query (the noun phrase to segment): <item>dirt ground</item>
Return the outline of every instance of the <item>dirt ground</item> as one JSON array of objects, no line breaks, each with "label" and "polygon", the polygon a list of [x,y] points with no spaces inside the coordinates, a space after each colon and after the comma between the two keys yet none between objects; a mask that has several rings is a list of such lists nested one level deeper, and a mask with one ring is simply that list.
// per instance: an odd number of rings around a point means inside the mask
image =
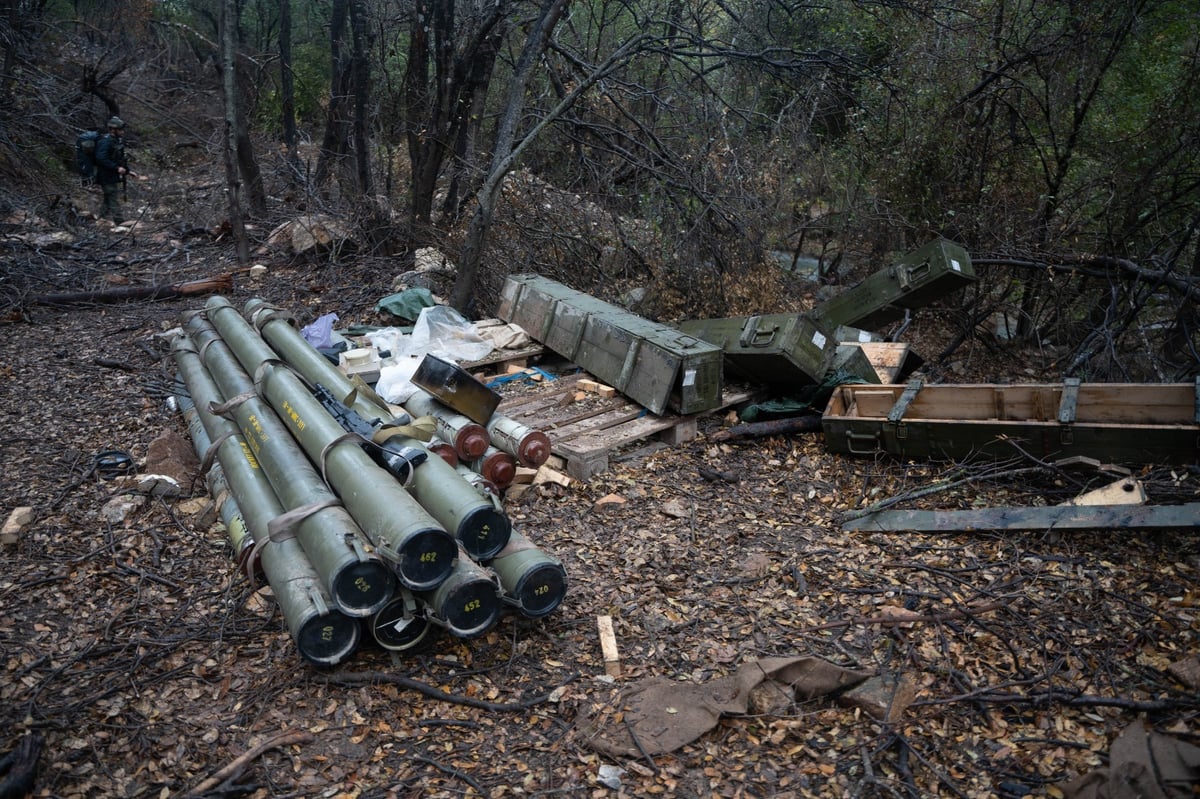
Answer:
[{"label": "dirt ground", "polygon": [[[1194,530],[897,534],[842,532],[840,514],[952,475],[978,478],[905,506],[953,508],[1058,502],[1096,484],[1096,475],[1073,483],[1058,474],[984,478],[984,468],[845,458],[827,453],[819,432],[717,443],[726,414],[703,417],[697,439],[674,447],[623,451],[608,471],[568,487],[541,486],[504,506],[517,529],[562,560],[570,580],[565,603],[540,621],[508,616],[480,639],[440,636],[422,653],[399,656],[365,643],[344,665],[322,671],[303,662],[269,599],[233,567],[223,529],[202,512],[203,481],[179,498],[137,496],[97,468],[100,453],[121,450],[142,470],[152,440],[187,429],[171,402],[175,372],[166,333],[205,296],[50,306],[30,301],[41,293],[199,280],[231,271],[229,246],[206,231],[155,223],[152,214],[130,233],[79,220],[11,220],[6,229],[5,321],[0,331],[0,510],[32,507],[32,520],[3,551],[0,616],[2,753],[34,735],[41,745],[34,797],[457,797],[462,796],[627,797],[1062,796],[1062,783],[1106,765],[1110,743],[1129,724],[1142,724],[1182,741],[1200,742],[1200,699],[1170,669],[1200,652],[1200,546]],[[654,676],[701,686],[772,656],[812,656],[901,685],[890,720],[826,695],[732,716],[676,751],[617,758],[597,752],[587,720],[622,728],[622,691]],[[279,303],[305,323],[330,310],[363,322],[394,277],[389,263],[299,264],[275,257],[263,278],[237,275],[226,295],[238,306],[255,295]],[[1141,472],[1153,502],[1197,501],[1196,471],[1152,466]],[[623,672],[607,677],[597,631],[599,616],[611,616]],[[124,516],[109,504],[133,496]],[[69,242],[36,238],[66,230]]]}]

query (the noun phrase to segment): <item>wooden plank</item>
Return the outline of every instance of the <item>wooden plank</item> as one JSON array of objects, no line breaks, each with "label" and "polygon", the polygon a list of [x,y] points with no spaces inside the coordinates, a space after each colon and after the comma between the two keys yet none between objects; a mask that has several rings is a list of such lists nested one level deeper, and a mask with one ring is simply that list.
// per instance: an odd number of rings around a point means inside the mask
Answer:
[{"label": "wooden plank", "polygon": [[637,419],[646,413],[645,409],[637,405],[623,404],[616,407],[598,408],[586,414],[582,414],[562,423],[553,423],[543,426],[543,430],[552,441],[568,441],[629,422]]},{"label": "wooden plank", "polygon": [[530,358],[544,354],[545,348],[540,345],[535,345],[516,350],[495,350],[485,358],[474,361],[466,361],[458,364],[463,368],[469,371],[500,364],[506,364],[519,362],[524,363]]},{"label": "wooden plank", "polygon": [[621,665],[615,635],[612,618],[607,615],[597,616],[598,632],[606,674],[614,678],[619,678],[621,674]]},{"label": "wooden plank", "polygon": [[676,426],[683,420],[679,417],[662,417],[648,415],[630,420],[625,423],[578,437],[571,441],[569,447],[577,451],[587,451],[600,449],[609,450],[641,439]]},{"label": "wooden plank", "polygon": [[564,395],[574,394],[577,382],[582,378],[578,375],[558,378],[545,389],[504,398],[496,410],[510,418],[533,416],[549,408],[556,407]]},{"label": "wooden plank", "polygon": [[888,389],[852,391],[848,392],[856,405],[856,416],[871,417],[884,418],[895,403],[899,392]]},{"label": "wooden plank", "polygon": [[1072,424],[1076,419],[1081,381],[1077,378],[1067,378],[1064,382],[1063,390],[1061,395],[1057,418],[1060,424]]},{"label": "wooden plank", "polygon": [[892,408],[888,411],[887,418],[889,422],[896,423],[900,422],[907,412],[910,405],[918,398],[919,394],[924,386],[923,380],[919,379],[914,379],[908,383]]},{"label": "wooden plank", "polygon": [[884,384],[890,384],[903,377],[903,373],[912,372],[921,359],[912,353],[909,345],[901,342],[877,342],[870,341],[857,343]]},{"label": "wooden plank", "polygon": [[1010,531],[1125,529],[1136,530],[1159,529],[1200,529],[1200,502],[1182,505],[1153,506],[1119,505],[1031,507],[1003,507],[958,511],[928,511],[908,510],[882,511],[846,522],[841,529],[872,531],[959,532],[981,530]]},{"label": "wooden plank", "polygon": [[[551,441],[552,452],[564,461],[564,468],[570,476],[584,481],[608,469],[610,452],[615,448],[656,435],[671,447],[693,439],[697,434],[697,418],[714,411],[706,411],[686,416],[670,414],[659,416],[652,415],[645,408],[619,395],[608,399],[590,393],[582,403],[568,402],[581,381],[589,379],[585,374],[570,380],[570,388],[548,385],[552,392],[540,391],[524,393],[519,402],[503,401],[497,410],[545,433]],[[727,407],[749,400],[755,394],[747,389],[731,388],[722,392],[721,407]]]}]

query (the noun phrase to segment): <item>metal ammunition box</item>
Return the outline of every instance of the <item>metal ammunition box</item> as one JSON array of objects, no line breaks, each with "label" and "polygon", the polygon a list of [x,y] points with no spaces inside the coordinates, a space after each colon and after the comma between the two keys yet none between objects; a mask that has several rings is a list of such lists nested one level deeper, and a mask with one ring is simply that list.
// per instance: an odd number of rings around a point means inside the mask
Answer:
[{"label": "metal ammunition box", "polygon": [[426,353],[410,381],[431,394],[448,407],[481,425],[486,425],[501,400],[500,395],[493,391],[456,364]]},{"label": "metal ammunition box", "polygon": [[[834,363],[838,350],[838,342],[804,314],[775,314],[705,320],[691,320],[680,323],[680,330],[722,348],[726,372],[731,376],[775,386],[801,386],[821,382]],[[845,352],[843,359],[836,365],[864,380],[878,384],[879,377],[861,349],[855,348]]]},{"label": "metal ammunition box", "polygon": [[945,240],[937,240],[903,257],[896,263],[869,276],[861,282],[813,308],[810,314],[822,328],[832,330],[842,325],[864,328],[877,328],[904,317],[905,311],[922,307],[974,281],[976,277],[968,254],[961,246]]},{"label": "metal ammunition box", "polygon": [[1121,463],[1194,463],[1200,454],[1200,377],[1195,384],[1085,384],[1073,379],[1057,384],[994,385],[986,384],[925,386],[918,380],[891,386],[842,385],[836,388],[821,419],[828,450],[838,453],[868,456],[886,453],[901,457],[945,459],[1017,457],[1023,453],[1048,460],[1079,456]]},{"label": "metal ammunition box", "polygon": [[502,319],[519,324],[536,339],[648,409],[652,413],[661,415],[669,408],[685,415],[718,408],[722,398],[722,354],[718,347],[666,325],[656,323],[616,306],[537,275],[516,275],[507,277],[497,315]]}]

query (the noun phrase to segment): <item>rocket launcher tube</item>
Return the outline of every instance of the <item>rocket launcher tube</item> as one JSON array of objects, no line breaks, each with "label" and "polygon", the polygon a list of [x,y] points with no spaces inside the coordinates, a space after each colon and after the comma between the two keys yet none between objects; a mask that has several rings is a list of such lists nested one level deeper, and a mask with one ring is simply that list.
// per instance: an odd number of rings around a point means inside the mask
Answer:
[{"label": "rocket launcher tube", "polygon": [[470,559],[465,552],[461,552],[452,573],[443,584],[428,592],[418,592],[417,596],[425,606],[427,618],[434,623],[445,628],[453,635],[464,638],[475,638],[484,634],[495,625],[503,611],[503,603],[500,597],[500,590],[492,573]]},{"label": "rocket launcher tube", "polygon": [[376,614],[371,623],[371,632],[377,643],[385,649],[396,652],[410,651],[421,647],[428,639],[433,630],[433,626],[425,615],[423,603],[406,589],[400,589],[392,600]]},{"label": "rocket launcher tube", "polygon": [[[243,418],[247,404],[257,409],[264,404],[278,414],[258,413],[243,430],[253,437],[251,444],[269,445],[278,439],[295,444],[319,467],[346,510],[380,555],[389,560],[401,585],[416,589],[434,587],[448,576],[456,548],[453,538],[415,502],[389,473],[378,467],[354,441],[345,439],[345,431],[321,406],[298,377],[285,367],[279,366],[273,352],[223,297],[212,297],[207,305],[211,324],[227,346],[208,346],[206,352],[229,352],[236,362],[223,370],[211,369],[220,380],[218,371],[245,374],[236,364],[254,372],[264,401],[256,396],[239,406],[236,413]],[[303,456],[263,462],[278,493],[302,491],[305,503],[316,501],[313,493],[330,494],[316,469],[294,470],[305,478],[306,487],[301,488],[293,473],[296,462],[305,462]],[[269,417],[279,421],[270,434],[259,425]]]},{"label": "rocket launcher tube", "polygon": [[[273,490],[285,512],[337,500],[288,434],[283,424],[267,403],[253,393],[253,384],[211,324],[197,314],[184,324],[220,396],[227,399],[245,394],[248,398],[232,409],[232,423],[240,433],[245,452]],[[376,555],[369,554],[370,543],[345,508],[331,506],[309,514],[296,525],[296,535],[335,604],[349,615],[359,617],[371,615],[390,599],[396,583],[391,568]]]},{"label": "rocket launcher tube", "polygon": [[551,442],[544,432],[533,429],[499,413],[494,413],[486,426],[492,445],[518,459],[521,465],[530,468],[539,468],[547,461],[551,453]]},{"label": "rocket launcher tube", "polygon": [[[247,526],[236,497],[228,483],[219,458],[215,458],[205,477],[209,492],[215,503],[233,550],[234,559],[239,569],[250,577],[261,571],[261,562],[249,563],[255,541]],[[211,440],[203,425],[199,412],[190,396],[185,382],[181,387],[182,391],[176,398],[180,412],[184,419],[197,456],[203,460],[211,445]]]},{"label": "rocket launcher tube", "polygon": [[498,576],[503,590],[503,600],[516,607],[521,614],[530,618],[538,618],[547,615],[560,605],[567,590],[567,576],[561,561],[548,554],[519,532],[513,531],[508,545],[498,556],[487,564]]},{"label": "rocket launcher tube", "polygon": [[[330,605],[320,578],[296,538],[268,542],[260,551],[262,570],[278,603],[289,632],[301,655],[313,664],[324,666],[337,665],[357,649],[361,636],[361,628],[358,622]],[[198,357],[183,336],[173,341],[175,359],[192,399],[180,408],[190,407],[201,424],[193,428],[193,445],[202,458],[207,453],[212,441],[225,437],[218,450],[219,467],[238,499],[238,505],[250,536],[269,541],[268,521],[283,512],[283,508],[232,422],[209,413],[206,409],[223,398]]]},{"label": "rocket launcher tube", "polygon": [[317,383],[312,392],[324,409],[345,429],[363,438],[363,446],[376,462],[404,484],[412,479],[415,469],[427,459],[429,454],[425,448],[401,445],[387,439],[380,444],[373,437],[384,428],[383,421],[376,419],[368,420],[333,396],[327,387]]},{"label": "rocket launcher tube", "polygon": [[[407,488],[412,497],[461,542],[471,557],[481,561],[495,556],[507,543],[512,525],[500,505],[483,496],[452,466],[441,458],[431,457],[416,470]],[[311,346],[284,317],[267,315],[274,308],[258,298],[246,304],[246,314],[256,321],[263,338],[280,358],[311,383],[326,385],[335,396],[348,397],[355,392],[355,387],[348,378]],[[363,416],[371,418],[382,410],[368,401],[361,391],[352,406]],[[414,447],[421,442],[399,434],[387,440]]]}]

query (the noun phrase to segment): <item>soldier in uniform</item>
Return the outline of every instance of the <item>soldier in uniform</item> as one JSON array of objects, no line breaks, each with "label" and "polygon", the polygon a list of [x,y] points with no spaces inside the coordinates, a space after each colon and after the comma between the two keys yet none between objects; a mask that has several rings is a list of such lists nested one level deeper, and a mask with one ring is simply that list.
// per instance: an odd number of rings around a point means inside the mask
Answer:
[{"label": "soldier in uniform", "polygon": [[114,116],[107,121],[108,132],[100,138],[96,145],[95,158],[97,167],[96,180],[100,185],[103,195],[103,204],[101,216],[109,218],[116,225],[122,224],[124,220],[119,201],[119,191],[129,172],[127,165],[123,139],[125,124],[121,118]]}]

